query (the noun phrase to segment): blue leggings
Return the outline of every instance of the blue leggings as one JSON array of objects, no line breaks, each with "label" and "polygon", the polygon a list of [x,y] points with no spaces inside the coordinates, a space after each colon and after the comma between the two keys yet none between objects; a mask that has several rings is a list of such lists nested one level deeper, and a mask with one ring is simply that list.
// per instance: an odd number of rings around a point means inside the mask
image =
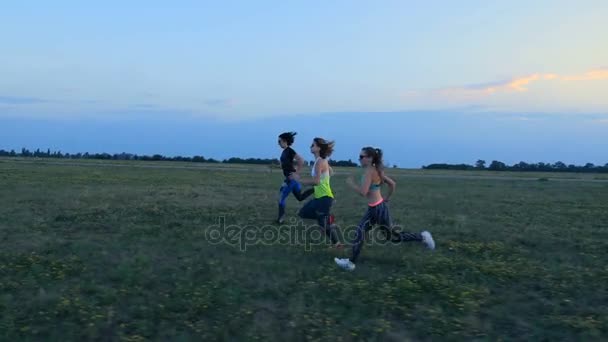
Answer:
[{"label": "blue leggings", "polygon": [[302,201],[311,195],[314,191],[312,188],[302,193],[301,188],[301,184],[295,180],[285,179],[285,180],[280,189],[279,196],[279,217],[281,217],[285,214],[286,200],[292,192],[294,196],[298,201]]}]

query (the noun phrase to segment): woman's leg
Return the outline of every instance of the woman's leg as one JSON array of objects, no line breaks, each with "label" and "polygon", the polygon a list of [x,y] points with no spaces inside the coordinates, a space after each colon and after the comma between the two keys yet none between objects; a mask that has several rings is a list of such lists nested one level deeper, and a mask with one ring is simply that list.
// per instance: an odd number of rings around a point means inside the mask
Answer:
[{"label": "woman's leg", "polygon": [[385,202],[381,204],[377,206],[378,214],[378,224],[380,225],[380,229],[385,233],[386,238],[392,242],[407,242],[411,241],[422,242],[424,237],[419,233],[401,232],[397,231],[393,228],[393,224],[389,209]]},{"label": "woman's leg", "polygon": [[375,209],[369,206],[364,216],[361,220],[357,228],[356,233],[355,239],[353,243],[352,250],[352,256],[348,259],[353,263],[355,263],[359,256],[364,243],[365,233],[373,226],[375,219]]},{"label": "woman's leg", "polygon": [[304,192],[301,191],[301,185],[298,181],[292,180],[292,184],[293,184],[292,188],[292,192],[296,199],[301,202],[307,198],[314,193],[314,189],[312,188],[309,189]]},{"label": "woman's leg", "polygon": [[298,211],[298,216],[304,219],[317,219],[317,199],[313,199],[309,201]]},{"label": "woman's leg", "polygon": [[319,203],[317,214],[317,220],[319,225],[326,233],[326,234],[330,239],[333,246],[339,243],[338,235],[336,229],[335,225],[333,225],[333,221],[331,213],[331,208],[333,204],[333,198],[327,197],[322,198],[318,199]]},{"label": "woman's leg", "polygon": [[281,187],[279,192],[278,213],[278,222],[281,223],[283,222],[285,213],[286,201],[291,191],[291,186],[288,182],[288,180],[286,180]]}]

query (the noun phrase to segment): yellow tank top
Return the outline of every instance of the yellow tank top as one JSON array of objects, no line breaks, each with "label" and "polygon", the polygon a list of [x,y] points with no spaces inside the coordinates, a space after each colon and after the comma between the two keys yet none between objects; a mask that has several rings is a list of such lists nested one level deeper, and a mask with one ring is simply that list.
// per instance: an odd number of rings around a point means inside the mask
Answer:
[{"label": "yellow tank top", "polygon": [[[320,179],[320,183],[314,186],[314,197],[317,198],[327,197],[334,198],[333,192],[332,192],[330,184],[330,178],[329,169],[321,174]],[[317,163],[321,158],[317,158],[314,165],[312,169],[312,177],[316,177],[316,173],[315,170]]]}]

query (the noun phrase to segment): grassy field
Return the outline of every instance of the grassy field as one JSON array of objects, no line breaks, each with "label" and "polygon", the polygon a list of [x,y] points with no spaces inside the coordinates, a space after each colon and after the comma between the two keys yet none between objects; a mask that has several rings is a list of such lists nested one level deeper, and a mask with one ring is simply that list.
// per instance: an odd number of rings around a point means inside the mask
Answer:
[{"label": "grassy field", "polygon": [[[608,183],[602,175],[457,173],[389,170],[398,182],[398,193],[391,202],[392,217],[407,231],[431,230],[438,245],[432,253],[419,244],[387,245],[366,245],[355,272],[348,273],[338,269],[332,259],[347,254],[321,244],[253,242],[265,232],[312,234],[314,227],[272,225],[281,175],[263,167],[236,166],[222,169],[201,164],[67,161],[0,159],[0,340],[115,340],[272,339],[295,340],[608,340]],[[343,234],[349,235],[366,208],[363,200],[345,187],[346,168],[331,180],[337,197],[334,212]],[[223,216],[227,225],[243,227],[247,239],[218,243],[209,233]],[[301,204],[290,198],[287,211],[292,218]]]}]

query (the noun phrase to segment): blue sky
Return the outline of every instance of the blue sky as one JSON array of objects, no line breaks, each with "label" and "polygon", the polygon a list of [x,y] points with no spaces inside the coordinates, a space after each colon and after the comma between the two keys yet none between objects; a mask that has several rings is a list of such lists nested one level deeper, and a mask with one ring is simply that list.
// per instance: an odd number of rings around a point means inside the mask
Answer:
[{"label": "blue sky", "polygon": [[284,130],[299,130],[303,150],[311,138],[320,134],[339,141],[338,158],[355,158],[361,145],[383,145],[388,161],[413,168],[428,162],[473,162],[478,158],[520,161],[608,162],[608,44],[604,44],[608,35],[608,1],[459,1],[312,1],[302,2],[258,1],[109,1],[93,3],[60,0],[49,3],[26,1],[4,4],[0,16],[0,148],[40,147],[73,151],[102,151],[216,156],[274,156],[276,135]]}]

